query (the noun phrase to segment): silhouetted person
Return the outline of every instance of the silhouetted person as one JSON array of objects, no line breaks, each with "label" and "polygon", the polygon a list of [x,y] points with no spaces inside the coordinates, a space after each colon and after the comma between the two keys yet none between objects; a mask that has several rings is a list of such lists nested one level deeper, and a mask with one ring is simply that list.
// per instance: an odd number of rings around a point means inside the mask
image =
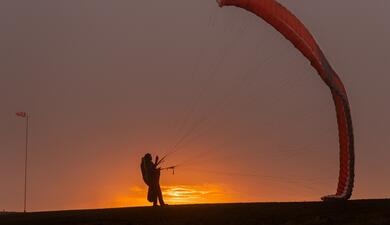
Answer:
[{"label": "silhouetted person", "polygon": [[157,155],[154,163],[153,163],[151,154],[147,153],[142,159],[141,165],[141,169],[144,181],[148,186],[148,196],[147,198],[149,202],[153,202],[153,206],[157,206],[157,200],[158,200],[161,206],[167,205],[164,202],[159,182],[160,176],[160,168],[157,168],[158,162],[158,157]]}]

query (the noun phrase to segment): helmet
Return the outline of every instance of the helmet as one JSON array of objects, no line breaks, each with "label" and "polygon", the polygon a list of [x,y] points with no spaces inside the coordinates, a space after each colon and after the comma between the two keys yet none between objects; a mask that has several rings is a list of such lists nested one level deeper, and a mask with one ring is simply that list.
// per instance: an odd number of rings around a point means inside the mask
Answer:
[{"label": "helmet", "polygon": [[148,154],[145,154],[144,159],[147,161],[152,161],[152,155],[150,153],[146,153]]}]

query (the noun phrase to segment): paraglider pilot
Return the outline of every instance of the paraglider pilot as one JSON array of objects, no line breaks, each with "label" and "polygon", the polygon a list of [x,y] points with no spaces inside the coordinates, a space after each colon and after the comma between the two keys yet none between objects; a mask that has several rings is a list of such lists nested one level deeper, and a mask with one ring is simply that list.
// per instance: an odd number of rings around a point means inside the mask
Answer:
[{"label": "paraglider pilot", "polygon": [[161,168],[157,167],[159,162],[158,160],[158,156],[156,156],[154,164],[152,160],[152,156],[149,152],[142,158],[141,165],[141,169],[144,182],[148,185],[148,193],[147,198],[149,202],[153,202],[153,206],[157,206],[157,201],[159,201],[161,207],[166,205],[164,202],[161,189],[159,180],[160,178],[160,174]]}]

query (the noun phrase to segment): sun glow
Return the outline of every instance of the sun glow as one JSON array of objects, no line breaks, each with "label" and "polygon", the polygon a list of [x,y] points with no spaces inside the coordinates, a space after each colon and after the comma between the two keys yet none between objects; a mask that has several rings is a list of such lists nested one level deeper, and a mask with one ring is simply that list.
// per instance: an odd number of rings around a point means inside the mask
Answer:
[{"label": "sun glow", "polygon": [[186,204],[209,203],[219,203],[232,201],[231,195],[221,185],[211,184],[206,184],[202,185],[189,185],[167,186],[163,186],[163,194],[167,203],[176,204]]},{"label": "sun glow", "polygon": [[[165,202],[169,204],[187,204],[210,203],[218,203],[229,202],[233,200],[231,195],[220,185],[212,184],[206,184],[202,185],[181,185],[163,186],[162,190]],[[137,206],[148,206],[152,204],[146,200],[147,192],[147,187],[139,187],[137,186],[130,189],[130,193],[120,196],[110,203],[108,207],[114,207]]]},{"label": "sun glow", "polygon": [[187,204],[196,203],[207,202],[211,200],[212,197],[215,201],[216,199],[214,198],[220,198],[220,199],[224,197],[220,190],[216,189],[215,187],[193,186],[173,186],[171,187],[163,187],[163,194],[165,197],[166,201],[175,204]]}]

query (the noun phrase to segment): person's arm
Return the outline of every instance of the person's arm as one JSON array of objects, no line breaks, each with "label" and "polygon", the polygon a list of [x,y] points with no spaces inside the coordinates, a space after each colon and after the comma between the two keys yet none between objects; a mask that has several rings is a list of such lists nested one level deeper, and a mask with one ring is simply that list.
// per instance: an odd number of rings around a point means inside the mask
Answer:
[{"label": "person's arm", "polygon": [[158,162],[159,158],[157,154],[155,158],[154,169],[159,170],[161,169],[157,167],[158,165],[159,160]]}]

